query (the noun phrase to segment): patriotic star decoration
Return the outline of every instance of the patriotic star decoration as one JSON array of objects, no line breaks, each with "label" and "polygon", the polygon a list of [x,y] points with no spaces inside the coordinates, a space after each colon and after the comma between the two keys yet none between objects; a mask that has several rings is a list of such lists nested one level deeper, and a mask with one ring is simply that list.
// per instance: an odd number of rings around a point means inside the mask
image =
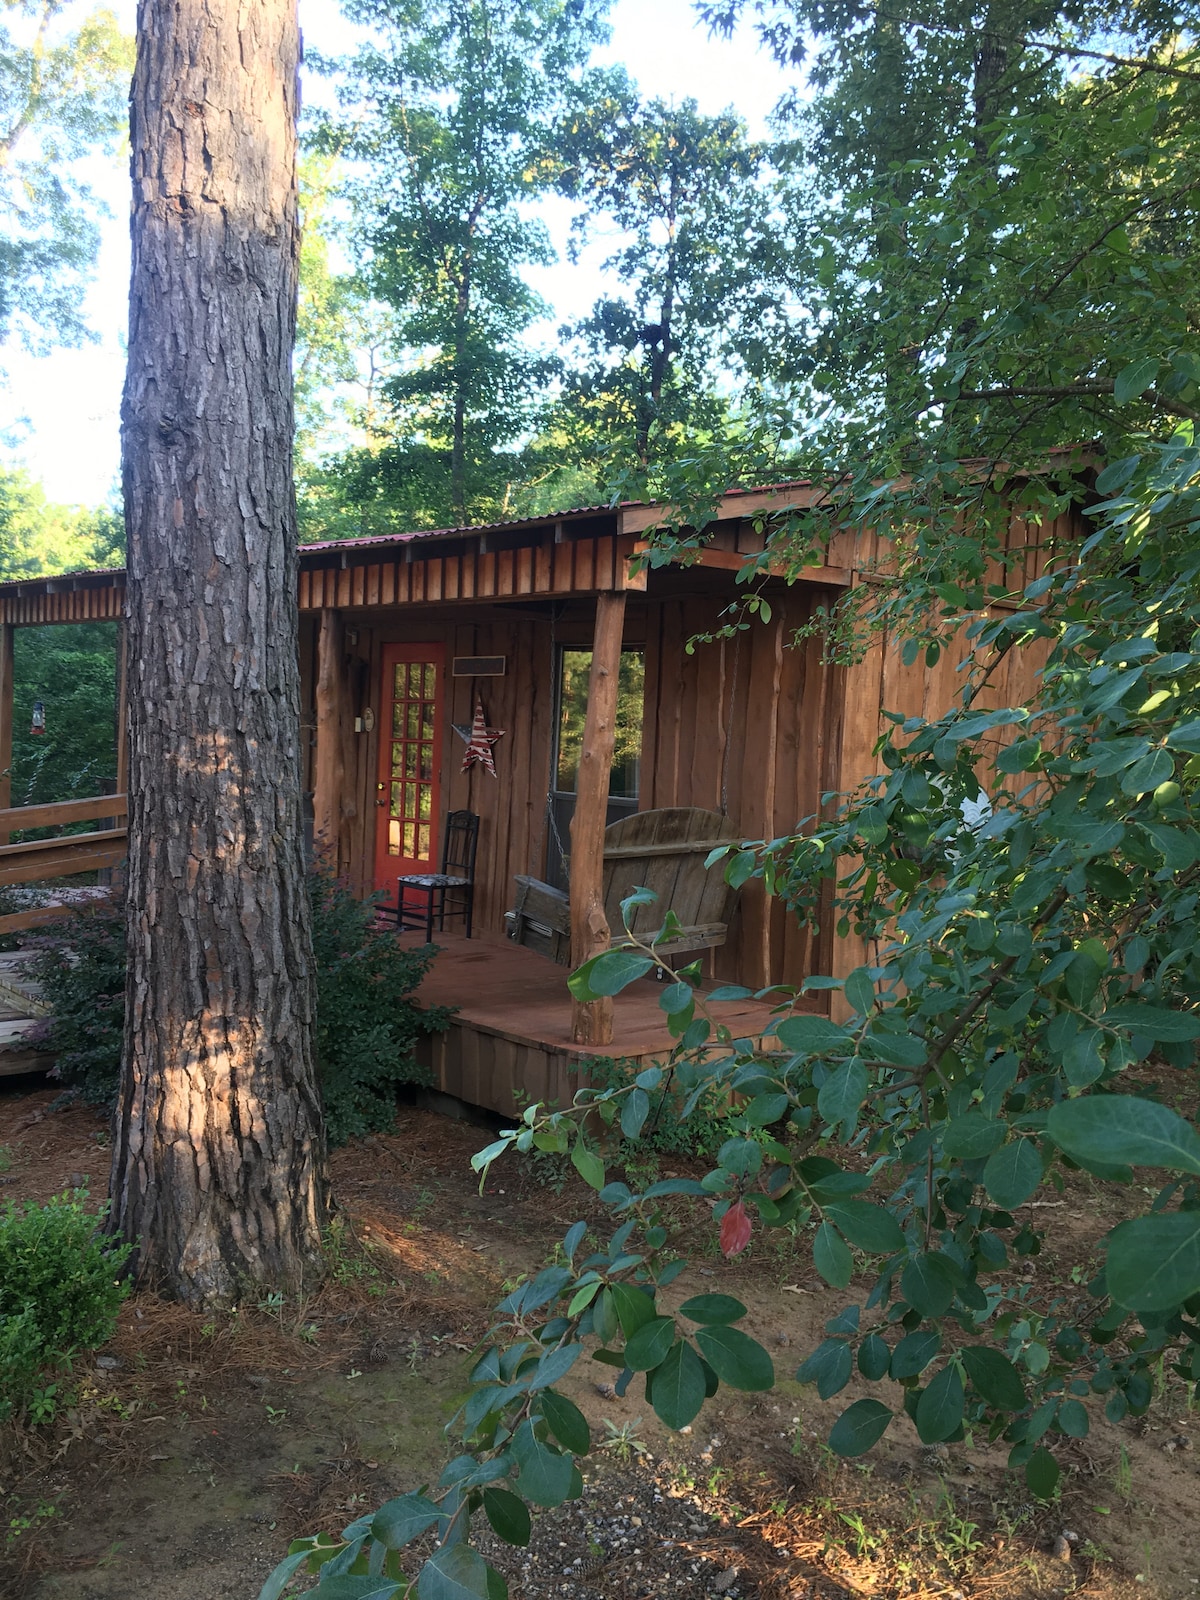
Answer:
[{"label": "patriotic star decoration", "polygon": [[469,731],[456,727],[456,731],[467,741],[461,771],[466,772],[477,762],[494,777],[497,776],[492,746],[504,735],[505,730],[496,730],[488,725],[481,698],[476,703],[473,721]]}]

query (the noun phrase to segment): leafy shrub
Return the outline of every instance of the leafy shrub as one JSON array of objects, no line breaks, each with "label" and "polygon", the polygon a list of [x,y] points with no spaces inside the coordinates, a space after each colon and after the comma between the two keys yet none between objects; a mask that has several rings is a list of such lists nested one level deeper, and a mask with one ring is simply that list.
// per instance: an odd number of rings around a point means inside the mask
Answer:
[{"label": "leafy shrub", "polygon": [[92,1105],[107,1106],[114,1100],[117,1090],[123,1038],[126,961],[125,919],[122,904],[110,899],[91,905],[59,923],[54,932],[37,937],[40,953],[34,968],[52,1008],[52,1017],[38,1029],[39,1042],[56,1055],[55,1075]]},{"label": "leafy shrub", "polygon": [[339,1145],[354,1136],[389,1126],[395,1114],[396,1086],[427,1081],[413,1051],[420,1036],[446,1029],[450,1013],[443,1008],[418,1009],[411,997],[433,962],[435,948],[404,946],[395,933],[377,925],[375,903],[360,901],[328,876],[312,878],[313,942],[318,974],[316,1054],[330,1143]]},{"label": "leafy shrub", "polygon": [[[413,1050],[420,1036],[445,1029],[450,1014],[442,1008],[419,1009],[411,998],[436,953],[432,948],[404,946],[392,931],[376,926],[374,904],[360,901],[327,875],[310,878],[317,980],[316,1058],[330,1142],[335,1145],[392,1122],[397,1085],[424,1081]],[[109,903],[87,909],[56,932],[41,937],[37,971],[53,1013],[41,1036],[46,1047],[57,1055],[56,1076],[92,1104],[110,1105],[117,1093],[123,1037],[126,958],[124,916],[121,906]]]},{"label": "leafy shrub", "polygon": [[[727,1089],[714,1088],[703,1091],[693,1113],[684,1120],[681,1112],[689,1091],[674,1081],[672,1074],[665,1071],[662,1087],[649,1092],[649,1110],[639,1133],[634,1138],[624,1137],[617,1155],[623,1161],[652,1154],[690,1157],[700,1160],[713,1159],[730,1135],[734,1112]],[[595,1057],[580,1064],[590,1085],[604,1092],[629,1090],[646,1063],[627,1059]]]},{"label": "leafy shrub", "polygon": [[84,1210],[85,1191],[56,1197],[44,1205],[8,1203],[0,1215],[0,1419],[24,1412],[48,1375],[70,1370],[73,1358],[80,1352],[97,1348],[111,1337],[120,1305],[129,1289],[117,1279],[132,1247],[105,1240],[97,1231],[97,1218]]}]

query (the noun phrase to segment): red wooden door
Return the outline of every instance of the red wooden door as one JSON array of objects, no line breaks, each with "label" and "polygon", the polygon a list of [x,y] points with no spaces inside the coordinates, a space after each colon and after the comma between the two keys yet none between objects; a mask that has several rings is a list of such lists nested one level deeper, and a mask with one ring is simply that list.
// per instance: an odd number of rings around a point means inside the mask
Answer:
[{"label": "red wooden door", "polygon": [[444,650],[441,644],[391,644],[384,648],[376,812],[375,886],[394,900],[397,876],[439,870],[444,682]]}]

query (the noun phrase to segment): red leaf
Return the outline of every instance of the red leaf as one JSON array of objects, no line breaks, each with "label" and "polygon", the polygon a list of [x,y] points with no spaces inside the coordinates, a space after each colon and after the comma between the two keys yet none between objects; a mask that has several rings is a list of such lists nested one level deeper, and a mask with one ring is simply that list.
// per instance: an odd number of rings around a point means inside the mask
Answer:
[{"label": "red leaf", "polygon": [[725,1257],[729,1258],[738,1254],[746,1248],[750,1242],[752,1229],[751,1221],[743,1202],[740,1198],[728,1208],[722,1220],[720,1230],[720,1246]]}]

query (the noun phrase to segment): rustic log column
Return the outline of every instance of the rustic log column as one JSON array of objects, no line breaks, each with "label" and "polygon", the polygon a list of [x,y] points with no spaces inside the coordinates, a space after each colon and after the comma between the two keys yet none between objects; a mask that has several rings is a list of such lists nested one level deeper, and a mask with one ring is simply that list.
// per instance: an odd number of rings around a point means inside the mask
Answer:
[{"label": "rustic log column", "polygon": [[[11,780],[14,698],[14,629],[11,623],[0,624],[0,810],[11,807]],[[0,832],[0,844],[8,844],[10,840],[9,832]]]},{"label": "rustic log column", "polygon": [[[626,600],[624,592],[598,594],[584,733],[576,786],[576,804],[571,824],[570,903],[572,965],[576,967],[608,947],[611,939],[603,902],[603,845],[615,734],[619,672]],[[572,1002],[572,1038],[576,1044],[605,1045],[612,1041],[613,1002],[608,998],[589,1003]]]},{"label": "rustic log column", "polygon": [[343,629],[341,613],[327,608],[321,611],[317,653],[316,700],[316,743],[314,767],[314,860],[336,872],[338,867],[343,762],[340,717]]}]

